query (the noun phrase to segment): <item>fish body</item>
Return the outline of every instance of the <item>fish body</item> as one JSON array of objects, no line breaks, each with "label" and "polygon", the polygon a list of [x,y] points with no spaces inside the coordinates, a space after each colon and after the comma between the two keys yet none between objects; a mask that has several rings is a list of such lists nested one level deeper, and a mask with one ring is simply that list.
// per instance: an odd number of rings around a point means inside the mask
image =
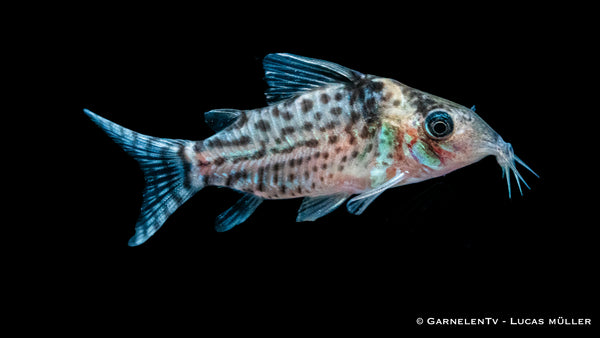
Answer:
[{"label": "fish body", "polygon": [[180,205],[205,186],[223,186],[242,192],[243,196],[235,205],[216,218],[216,230],[225,231],[246,220],[265,199],[304,198],[296,221],[311,221],[328,214],[350,198],[347,207],[351,213],[360,214],[384,191],[393,187],[418,182],[443,175],[477,161],[488,155],[495,155],[506,175],[510,193],[510,173],[512,169],[519,185],[524,181],[516,169],[515,161],[531,171],[513,152],[511,147],[471,109],[410,87],[392,79],[363,74],[330,62],[288,54],[269,54],[264,58],[265,78],[270,87],[266,93],[269,106],[252,110],[218,109],[205,113],[206,122],[218,133],[206,139],[198,141],[163,139],[142,135],[115,124],[87,110],[87,114],[118,143],[139,162],[147,180],[141,214],[136,227],[136,234],[130,241],[130,245],[139,245],[149,238]]}]

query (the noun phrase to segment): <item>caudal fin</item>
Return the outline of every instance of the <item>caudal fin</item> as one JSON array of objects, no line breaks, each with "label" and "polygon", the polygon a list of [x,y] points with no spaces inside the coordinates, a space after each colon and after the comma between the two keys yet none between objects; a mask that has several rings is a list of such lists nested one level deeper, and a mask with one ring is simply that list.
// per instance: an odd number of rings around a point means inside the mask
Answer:
[{"label": "caudal fin", "polygon": [[125,128],[95,114],[84,108],[84,112],[118,144],[129,154],[136,159],[145,175],[146,185],[143,195],[143,201],[140,214],[135,227],[136,233],[129,241],[129,246],[136,246],[142,244],[156,232],[176,209],[202,188],[202,179],[194,178],[190,173],[193,165],[189,158],[191,158],[193,142],[185,140],[158,138],[140,134]]}]

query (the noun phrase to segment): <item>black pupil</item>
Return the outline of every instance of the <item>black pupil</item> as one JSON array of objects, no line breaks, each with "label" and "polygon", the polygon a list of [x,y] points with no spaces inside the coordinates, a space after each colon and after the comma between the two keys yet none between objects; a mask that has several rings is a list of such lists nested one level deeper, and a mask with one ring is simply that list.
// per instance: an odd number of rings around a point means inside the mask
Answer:
[{"label": "black pupil", "polygon": [[433,111],[427,116],[426,121],[427,130],[430,135],[436,138],[444,137],[450,134],[453,130],[453,124],[452,120],[450,116],[447,112],[443,111]]},{"label": "black pupil", "polygon": [[441,121],[436,121],[433,126],[433,129],[436,134],[442,134],[446,132],[448,126],[447,126],[445,122]]}]

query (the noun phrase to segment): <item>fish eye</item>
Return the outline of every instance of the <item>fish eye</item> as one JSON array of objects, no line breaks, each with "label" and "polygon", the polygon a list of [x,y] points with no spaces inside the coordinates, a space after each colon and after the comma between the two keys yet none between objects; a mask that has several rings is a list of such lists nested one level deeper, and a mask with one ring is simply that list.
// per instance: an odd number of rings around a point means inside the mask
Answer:
[{"label": "fish eye", "polygon": [[442,139],[448,136],[452,133],[453,129],[453,122],[451,117],[446,111],[440,110],[432,110],[427,116],[425,122],[425,127],[426,131],[432,138],[437,139]]}]

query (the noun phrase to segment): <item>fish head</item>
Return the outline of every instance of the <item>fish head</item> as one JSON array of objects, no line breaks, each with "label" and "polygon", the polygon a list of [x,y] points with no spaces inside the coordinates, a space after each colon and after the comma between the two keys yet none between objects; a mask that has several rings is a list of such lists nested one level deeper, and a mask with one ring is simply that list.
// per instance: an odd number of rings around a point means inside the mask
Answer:
[{"label": "fish head", "polygon": [[514,174],[521,194],[521,181],[529,188],[517,170],[516,163],[520,164],[536,176],[535,172],[516,156],[510,143],[505,142],[499,134],[495,131],[475,112],[475,108],[468,108],[450,101],[406,86],[402,91],[403,97],[402,103],[396,113],[401,116],[401,125],[397,152],[401,153],[405,163],[412,162],[412,166],[408,165],[414,172],[416,181],[443,175],[476,162],[489,155],[495,156],[507,180],[509,196],[511,195],[510,172]]}]

